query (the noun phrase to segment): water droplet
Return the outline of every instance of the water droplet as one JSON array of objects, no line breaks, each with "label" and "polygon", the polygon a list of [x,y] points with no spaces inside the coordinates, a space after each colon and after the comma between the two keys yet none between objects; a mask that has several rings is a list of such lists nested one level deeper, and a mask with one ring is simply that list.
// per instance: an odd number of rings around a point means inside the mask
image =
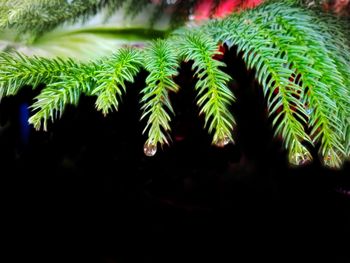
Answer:
[{"label": "water droplet", "polygon": [[309,164],[312,160],[311,154],[307,152],[303,153],[295,152],[297,153],[292,154],[289,160],[290,164],[297,166],[301,166]]},{"label": "water droplet", "polygon": [[323,165],[327,167],[332,169],[336,169],[340,168],[343,164],[344,160],[344,158],[343,154],[332,148],[330,149],[328,149],[328,150],[323,157]]},{"label": "water droplet", "polygon": [[310,108],[307,104],[305,107],[305,109],[306,113],[310,116],[312,114],[313,110],[314,109]]},{"label": "water droplet", "polygon": [[224,136],[224,137],[220,139],[216,142],[216,146],[220,147],[224,147],[228,144],[229,144],[231,140],[228,136]]},{"label": "water droplet", "polygon": [[153,157],[156,154],[157,150],[157,146],[153,144],[150,144],[146,142],[144,146],[144,154],[149,157]]},{"label": "water droplet", "polygon": [[330,168],[334,168],[335,166],[334,158],[331,153],[328,153],[325,157],[324,155],[323,161],[323,165]]}]

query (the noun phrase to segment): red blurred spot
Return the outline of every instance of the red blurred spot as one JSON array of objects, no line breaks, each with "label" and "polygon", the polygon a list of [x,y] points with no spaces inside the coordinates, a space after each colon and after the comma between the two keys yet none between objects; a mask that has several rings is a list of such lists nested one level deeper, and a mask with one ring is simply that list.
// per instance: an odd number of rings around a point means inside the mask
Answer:
[{"label": "red blurred spot", "polygon": [[253,8],[257,6],[263,2],[263,0],[245,0],[247,1],[243,1],[243,3],[241,7],[243,8],[241,9],[246,9]]},{"label": "red blurred spot", "polygon": [[[216,18],[221,18],[226,16],[235,11],[247,9],[255,7],[263,2],[263,0],[247,0],[243,1],[237,0],[222,0],[221,2],[214,12],[213,17]],[[214,4],[214,0],[208,0],[204,1],[201,1],[196,5],[194,13],[194,20],[199,21],[209,19],[212,13]]]},{"label": "red blurred spot", "polygon": [[339,13],[339,14],[341,13],[348,8],[349,10],[350,0],[336,0],[333,5],[333,9],[335,13]]},{"label": "red blurred spot", "polygon": [[221,2],[221,3],[218,7],[215,12],[214,17],[224,17],[233,12],[239,6],[239,2],[241,1],[233,0],[225,0]]},{"label": "red blurred spot", "polygon": [[194,15],[194,19],[197,20],[204,20],[209,18],[211,13],[212,7],[214,3],[213,0],[209,0],[205,1],[201,1],[196,5]]}]

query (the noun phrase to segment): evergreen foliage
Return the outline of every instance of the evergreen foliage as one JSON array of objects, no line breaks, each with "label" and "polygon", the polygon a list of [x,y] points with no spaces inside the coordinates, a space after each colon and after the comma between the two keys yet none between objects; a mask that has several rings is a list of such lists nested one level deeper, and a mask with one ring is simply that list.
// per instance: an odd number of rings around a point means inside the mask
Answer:
[{"label": "evergreen foliage", "polygon": [[174,111],[169,98],[169,92],[176,92],[179,88],[172,78],[172,77],[178,74],[177,70],[178,64],[178,57],[171,43],[164,40],[159,40],[152,43],[145,51],[144,57],[145,61],[145,67],[149,74],[146,80],[147,85],[142,91],[142,99],[141,99],[143,114],[141,119],[148,117],[147,124],[144,130],[145,133],[148,129],[148,139],[145,145],[146,151],[148,147],[156,147],[158,143],[162,144],[167,143],[168,145],[167,132],[171,129],[169,123],[171,119],[169,112],[174,115]]},{"label": "evergreen foliage", "polygon": [[231,91],[227,86],[227,83],[231,77],[218,68],[225,66],[224,63],[214,59],[215,55],[220,55],[217,43],[212,38],[201,32],[197,31],[180,34],[178,47],[181,55],[187,61],[194,61],[193,65],[193,69],[198,79],[195,88],[198,93],[198,98],[197,103],[200,108],[200,114],[205,113],[205,125],[209,125],[209,133],[214,133],[213,138],[213,143],[219,146],[224,146],[233,140],[231,132],[235,123],[233,117],[228,108],[228,105],[234,100],[234,96]]},{"label": "evergreen foliage", "polygon": [[[277,136],[281,136],[285,147],[289,153],[290,164],[299,165],[309,162],[312,158],[309,147],[317,147],[324,165],[333,168],[341,167],[344,161],[350,158],[350,63],[349,26],[344,21],[331,15],[322,13],[318,9],[310,10],[295,3],[299,1],[284,0],[286,1],[269,1],[254,9],[236,13],[221,20],[211,20],[206,24],[195,27],[185,27],[162,39],[149,42],[144,49],[122,48],[111,57],[85,63],[78,63],[71,59],[66,60],[35,57],[30,58],[20,54],[0,53],[0,97],[15,95],[21,87],[28,86],[36,87],[41,83],[46,84],[33,105],[34,114],[29,121],[37,129],[43,127],[46,131],[48,121],[53,120],[63,113],[66,104],[77,104],[82,93],[97,97],[96,108],[105,115],[118,108],[123,93],[128,91],[126,82],[133,82],[136,75],[143,67],[148,73],[145,86],[141,92],[142,116],[147,122],[144,132],[149,135],[144,148],[147,155],[154,155],[158,145],[169,144],[171,125],[171,117],[174,113],[169,97],[169,92],[176,92],[179,88],[172,78],[179,73],[177,69],[182,61],[192,61],[194,74],[197,79],[195,87],[197,94],[197,102],[201,113],[205,114],[205,124],[213,138],[213,144],[223,146],[233,140],[235,121],[229,107],[236,100],[228,85],[231,77],[223,72],[224,63],[217,59],[218,45],[224,43],[230,48],[235,47],[243,58],[248,69],[253,69],[265,95],[271,120]],[[24,23],[31,16],[42,15],[46,9],[45,1],[25,1],[30,6],[12,10],[6,4],[0,11],[9,15],[3,16],[0,26],[15,27],[21,32],[35,32],[40,34],[64,22],[81,17],[85,18],[106,6],[112,10],[120,7],[123,1],[104,1],[92,0],[73,15],[75,8],[59,17],[54,21],[47,23],[43,20],[31,25]],[[66,1],[57,0],[49,2],[49,6],[57,4],[61,9],[66,5],[83,5],[81,1]],[[1,1],[7,4],[11,1]]]},{"label": "evergreen foliage", "polygon": [[124,0],[73,0],[69,1],[65,0],[19,0],[15,1],[9,0],[2,0],[0,3],[3,7],[0,10],[1,17],[0,22],[0,28],[15,28],[19,34],[30,33],[32,38],[51,30],[64,23],[73,23],[79,20],[85,20],[91,16],[99,12],[101,9],[106,8],[110,11],[109,14],[111,14],[125,2]]},{"label": "evergreen foliage", "polygon": [[138,73],[142,63],[142,57],[139,51],[135,49],[127,48],[119,49],[116,54],[112,56],[112,59],[101,61],[101,68],[98,72],[94,72],[94,75],[96,75],[96,87],[94,87],[91,93],[93,95],[97,95],[96,108],[102,111],[105,116],[114,109],[118,110],[119,103],[118,98],[121,99],[122,93],[126,91],[126,86],[125,81],[132,82],[134,81],[134,76]]}]

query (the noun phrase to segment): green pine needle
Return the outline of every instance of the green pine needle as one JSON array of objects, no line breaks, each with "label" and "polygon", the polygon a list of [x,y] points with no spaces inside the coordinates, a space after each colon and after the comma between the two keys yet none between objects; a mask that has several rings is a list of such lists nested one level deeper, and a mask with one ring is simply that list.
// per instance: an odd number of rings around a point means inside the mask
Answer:
[{"label": "green pine needle", "polygon": [[167,133],[171,130],[170,123],[171,119],[170,114],[175,114],[169,98],[169,92],[178,92],[178,87],[172,78],[178,74],[177,69],[179,65],[178,55],[174,50],[174,46],[164,40],[156,40],[150,44],[150,45],[144,52],[145,69],[150,73],[146,80],[147,85],[142,91],[142,96],[141,100],[143,113],[141,119],[147,118],[147,124],[144,130],[144,134],[148,130],[148,138],[145,145],[155,146],[156,147],[158,143],[161,145],[169,143]]},{"label": "green pine needle", "polygon": [[[29,121],[38,129],[42,127],[46,130],[48,121],[53,120],[62,114],[67,104],[77,104],[82,93],[97,96],[96,107],[105,115],[118,108],[121,98],[126,89],[127,82],[133,82],[135,77],[143,67],[148,73],[145,86],[141,92],[142,116],[147,122],[144,132],[148,135],[145,149],[148,155],[154,155],[158,145],[168,144],[171,127],[171,117],[174,113],[169,97],[169,92],[176,92],[179,88],[173,80],[181,61],[193,61],[194,76],[198,79],[195,88],[197,95],[197,104],[204,115],[205,125],[213,136],[213,143],[222,146],[233,140],[235,121],[229,107],[236,99],[227,84],[232,78],[221,69],[226,65],[217,59],[219,43],[225,43],[230,47],[235,47],[243,58],[248,69],[254,69],[266,99],[270,116],[276,135],[282,137],[291,164],[300,165],[311,161],[311,154],[306,145],[319,148],[319,155],[324,165],[333,168],[339,168],[350,156],[350,51],[349,26],[344,21],[322,13],[317,9],[312,10],[298,6],[294,0],[276,1],[272,0],[255,9],[234,14],[220,21],[210,21],[206,24],[193,28],[184,28],[161,40],[154,40],[141,49],[122,48],[111,57],[83,64],[72,60],[48,59],[37,57],[30,58],[20,54],[0,53],[0,97],[14,95],[24,86],[36,87],[40,84],[46,84],[33,105],[34,114]],[[89,0],[89,5],[79,0],[72,1],[72,6],[77,6],[77,12],[74,8],[67,15],[57,13],[46,25],[44,13],[53,6],[62,4],[62,8],[69,3],[63,0],[47,1],[43,0],[22,2],[15,8],[8,5],[10,1],[3,0],[0,9],[0,28],[16,28],[20,32],[35,32],[34,35],[46,32],[61,23],[88,17],[105,7],[118,8],[123,1]],[[75,11],[76,17],[71,16]]]},{"label": "green pine needle", "polygon": [[0,99],[4,96],[16,95],[20,88],[26,85],[29,85],[35,88],[41,83],[49,84],[57,80],[61,74],[65,74],[79,65],[71,59],[65,60],[61,60],[60,58],[54,59],[49,59],[38,57],[34,57],[30,58],[19,53],[4,53],[0,53]]},{"label": "green pine needle", "polygon": [[31,107],[35,113],[29,120],[29,123],[33,125],[35,129],[39,130],[42,126],[46,132],[49,119],[53,121],[57,118],[61,117],[67,104],[77,105],[81,94],[83,93],[90,94],[92,90],[96,85],[97,81],[96,76],[100,69],[100,64],[91,63],[89,64],[82,64],[70,69],[69,73],[60,75],[55,82],[53,82],[47,85],[36,98],[36,102]]},{"label": "green pine needle", "polygon": [[101,61],[102,65],[101,70],[97,72],[96,79],[97,79],[97,83],[96,87],[92,90],[92,95],[97,95],[96,107],[99,111],[100,109],[105,116],[114,108],[117,112],[119,104],[118,98],[119,100],[124,92],[126,92],[126,87],[125,82],[134,82],[134,76],[138,73],[143,62],[142,55],[138,50],[129,48],[121,48],[117,53],[112,56],[112,59],[108,59],[105,61]]},{"label": "green pine needle", "polygon": [[[307,149],[302,145],[303,142],[320,143],[320,154],[326,166],[333,167],[340,167],[344,161],[345,149],[349,139],[346,135],[346,131],[349,124],[349,60],[343,58],[341,48],[349,50],[345,43],[323,24],[313,23],[316,19],[311,12],[282,3],[275,3],[265,5],[257,9],[233,16],[220,23],[209,26],[218,40],[237,46],[247,64],[247,67],[256,69],[258,80],[262,85],[269,104],[270,114],[275,114],[273,123],[276,127],[276,133],[281,134],[286,146],[290,153],[290,162],[294,164],[296,159],[301,164],[310,160],[311,156]],[[311,134],[306,133],[306,124],[311,126]],[[332,37],[333,48],[329,48],[329,43]],[[338,30],[342,30],[339,25]]]},{"label": "green pine needle", "polygon": [[74,23],[85,20],[101,11],[104,8],[108,8],[110,14],[112,12],[121,7],[125,0],[74,0],[70,1],[64,0],[19,0],[15,1],[3,1],[4,8],[0,10],[0,29],[14,29],[18,32],[20,36],[25,33],[30,33],[33,39],[65,23]]},{"label": "green pine needle", "polygon": [[198,31],[194,32],[187,32],[183,33],[178,36],[178,42],[180,54],[187,61],[191,60],[194,62],[192,67],[198,80],[195,87],[198,93],[197,104],[200,108],[200,114],[204,112],[205,118],[205,125],[210,127],[208,129],[209,133],[214,133],[213,138],[213,143],[219,146],[223,146],[233,140],[232,135],[232,131],[235,124],[234,118],[230,112],[229,105],[233,102],[235,98],[232,92],[227,86],[227,84],[231,78],[219,68],[225,66],[225,64],[215,59],[214,56],[222,54],[218,51],[218,44],[210,37]]}]

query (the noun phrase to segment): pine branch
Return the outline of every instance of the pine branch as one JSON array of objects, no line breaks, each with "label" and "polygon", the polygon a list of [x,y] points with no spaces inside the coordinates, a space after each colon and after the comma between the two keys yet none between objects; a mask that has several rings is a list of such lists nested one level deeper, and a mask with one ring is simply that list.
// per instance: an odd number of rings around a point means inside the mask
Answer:
[{"label": "pine branch", "polygon": [[329,54],[336,64],[336,68],[344,78],[345,90],[343,86],[342,93],[348,94],[346,96],[342,96],[341,100],[342,108],[339,112],[340,116],[344,121],[345,128],[346,132],[344,133],[345,151],[346,155],[349,160],[350,156],[350,103],[349,99],[350,87],[350,42],[348,38],[350,31],[347,32],[343,30],[344,28],[343,21],[329,15],[325,17],[321,16],[317,24],[326,29],[324,34],[325,42],[326,47],[329,52]]},{"label": "pine branch", "polygon": [[[314,142],[321,142],[320,154],[323,158],[324,164],[330,167],[340,167],[344,160],[345,151],[344,146],[344,138],[347,126],[347,121],[349,116],[349,108],[348,103],[350,99],[345,80],[348,76],[342,75],[333,59],[335,57],[334,53],[325,46],[326,40],[319,35],[319,32],[327,32],[328,29],[316,24],[306,27],[305,25],[312,23],[313,18],[299,10],[298,20],[289,18],[282,9],[278,22],[287,33],[290,32],[295,38],[295,49],[289,51],[288,53],[297,69],[301,74],[301,78],[305,89],[308,88],[306,92],[302,93],[303,98],[307,104],[314,112],[309,117],[312,128],[311,134],[313,137]],[[304,51],[297,46],[305,46]],[[313,70],[309,70],[311,65]]]},{"label": "pine branch", "polygon": [[7,28],[14,29],[20,34],[29,32],[32,36],[34,38],[57,27],[65,23],[75,23],[78,21],[83,21],[99,12],[104,8],[108,8],[109,14],[121,7],[125,0],[74,0],[70,2],[65,0],[24,0],[20,1],[15,1],[10,4],[7,4],[7,15],[2,16],[0,19],[0,28]]},{"label": "pine branch", "polygon": [[145,51],[144,60],[146,62],[145,69],[150,73],[146,80],[147,85],[142,91],[142,99],[141,99],[143,114],[141,119],[147,118],[147,124],[143,132],[148,131],[148,138],[144,146],[145,154],[151,156],[155,154],[158,144],[163,145],[164,143],[169,144],[167,137],[169,136],[168,133],[171,129],[170,124],[171,119],[170,114],[175,114],[169,98],[169,92],[178,92],[178,87],[172,78],[178,74],[177,69],[179,65],[178,56],[176,52],[174,52],[174,46],[164,40],[157,40],[150,45]]},{"label": "pine branch", "polygon": [[112,59],[107,60],[102,62],[101,70],[97,72],[96,80],[98,79],[96,87],[92,90],[92,95],[97,95],[96,108],[102,111],[105,116],[113,109],[118,110],[119,103],[117,98],[121,99],[123,92],[126,92],[126,87],[125,82],[134,82],[134,77],[139,71],[143,61],[139,50],[128,48],[123,48],[113,55]]},{"label": "pine branch", "polygon": [[[293,164],[302,164],[311,160],[311,154],[304,144],[320,145],[319,151],[325,165],[331,167],[339,167],[350,154],[350,51],[347,25],[340,20],[327,16],[320,17],[319,11],[309,10],[295,6],[295,1],[290,0],[280,1],[271,0],[255,10],[239,13],[220,21],[211,21],[206,25],[188,29],[184,28],[165,40],[152,41],[144,50],[122,49],[110,58],[84,64],[70,60],[31,58],[18,54],[0,53],[0,96],[15,95],[22,86],[29,85],[36,87],[41,83],[47,85],[38,97],[33,107],[36,112],[29,121],[38,129],[43,126],[46,131],[48,120],[53,120],[63,113],[66,104],[77,104],[82,93],[98,96],[95,106],[105,114],[118,107],[121,96],[126,89],[126,82],[132,82],[142,66],[150,73],[146,81],[147,86],[142,90],[143,118],[147,118],[147,124],[144,132],[148,131],[148,139],[145,145],[145,154],[154,156],[158,144],[168,143],[172,109],[168,93],[178,89],[172,78],[177,72],[180,60],[193,61],[194,74],[198,79],[195,88],[197,92],[197,103],[205,117],[205,125],[213,136],[213,143],[222,146],[233,140],[232,133],[235,123],[228,106],[234,101],[234,96],[227,86],[230,77],[220,69],[224,64],[214,58],[219,54],[218,43],[225,43],[231,47],[235,46],[244,59],[248,68],[256,69],[256,77],[263,89],[276,135],[281,135],[285,146],[289,153],[289,161]],[[8,12],[6,8],[0,8],[0,12]]]},{"label": "pine branch", "polygon": [[[18,33],[18,36],[28,42],[32,42],[43,34],[52,30],[61,25],[67,24],[71,24],[82,21],[85,22],[92,16],[103,12],[106,20],[112,16],[118,9],[124,8],[127,16],[133,18],[148,6],[152,6],[154,10],[154,14],[150,20],[150,27],[164,15],[170,16],[170,24],[173,29],[183,25],[196,10],[203,1],[201,0],[181,0],[173,1],[163,0],[159,1],[149,0],[74,0],[70,1],[64,0],[21,0],[13,1],[2,0],[0,8],[0,29],[11,29]],[[209,19],[223,0],[215,0],[206,2],[207,6],[212,9],[208,16]],[[244,7],[246,1],[238,0],[234,0],[237,6]]]},{"label": "pine branch", "polygon": [[69,71],[73,68],[77,67],[77,63],[72,60],[50,59],[35,57],[30,58],[19,53],[0,53],[0,99],[4,96],[16,95],[20,88],[26,85],[29,85],[35,88],[40,84],[44,83],[49,84],[57,80],[61,74],[67,73]]},{"label": "pine branch", "polygon": [[[313,128],[311,132],[314,142],[321,142],[320,153],[324,160],[325,165],[332,167],[338,167],[343,163],[344,146],[343,139],[347,120],[349,107],[343,102],[348,100],[348,94],[345,82],[345,77],[339,72],[331,56],[332,52],[326,48],[323,37],[319,34],[326,29],[321,28],[317,31],[309,27],[315,18],[302,10],[283,3],[274,3],[273,5],[269,4],[243,14],[234,16],[226,22],[229,26],[221,30],[220,40],[225,41],[229,44],[238,46],[238,51],[242,50],[248,66],[256,67],[257,77],[266,92],[266,88],[270,90],[269,100],[273,99],[273,109],[270,102],[270,113],[274,113],[282,106],[280,102],[284,101],[284,108],[272,123],[279,123],[277,132],[284,126],[282,133],[286,146],[290,151],[290,161],[293,162],[295,155],[306,154],[300,161],[307,160],[311,157],[308,151],[301,144],[302,140],[311,141],[303,127],[308,116],[310,124]],[[278,93],[284,90],[291,94],[280,101],[277,96],[273,97],[270,93],[278,87]],[[308,115],[304,108],[303,102],[314,111]],[[300,75],[302,80],[295,84],[296,77]],[[217,24],[214,28],[219,28],[222,26]],[[281,88],[281,82],[286,87]],[[280,123],[281,114],[284,114]],[[293,108],[291,112],[287,108]],[[282,94],[283,97],[289,94]]]},{"label": "pine branch", "polygon": [[49,120],[53,121],[62,115],[66,105],[69,104],[77,105],[81,94],[84,93],[91,94],[91,92],[96,85],[96,72],[100,72],[100,68],[99,64],[91,63],[89,64],[82,64],[70,69],[70,73],[61,75],[55,82],[48,84],[36,98],[36,102],[31,107],[35,113],[29,120],[29,123],[33,125],[35,129],[39,130],[42,126],[45,131],[47,130],[47,124]]},{"label": "pine branch", "polygon": [[296,73],[290,67],[290,63],[286,54],[275,45],[262,25],[258,26],[255,22],[247,19],[243,16],[236,16],[240,19],[231,19],[215,26],[222,29],[222,34],[218,36],[220,40],[227,43],[231,46],[238,46],[237,53],[241,52],[248,68],[255,68],[257,78],[262,87],[267,100],[270,115],[274,116],[273,124],[276,128],[275,135],[280,134],[283,138],[285,147],[289,150],[289,160],[291,164],[298,165],[306,163],[311,160],[311,153],[301,144],[305,141],[311,143],[311,140],[305,131],[304,126],[307,122],[306,116],[307,116],[303,103],[298,99],[298,95],[301,91],[301,87],[294,81],[290,81],[291,77]]},{"label": "pine branch", "polygon": [[198,98],[197,103],[200,108],[200,114],[205,113],[205,126],[209,125],[209,133],[214,132],[213,139],[213,143],[219,146],[223,146],[233,141],[232,132],[235,122],[233,117],[228,107],[235,99],[233,94],[227,86],[227,82],[230,80],[230,76],[223,72],[220,68],[226,65],[213,57],[222,53],[218,51],[218,44],[206,34],[197,31],[195,32],[186,32],[178,37],[180,55],[187,61],[192,60],[194,61],[193,68],[198,79],[195,88],[198,93]]}]

